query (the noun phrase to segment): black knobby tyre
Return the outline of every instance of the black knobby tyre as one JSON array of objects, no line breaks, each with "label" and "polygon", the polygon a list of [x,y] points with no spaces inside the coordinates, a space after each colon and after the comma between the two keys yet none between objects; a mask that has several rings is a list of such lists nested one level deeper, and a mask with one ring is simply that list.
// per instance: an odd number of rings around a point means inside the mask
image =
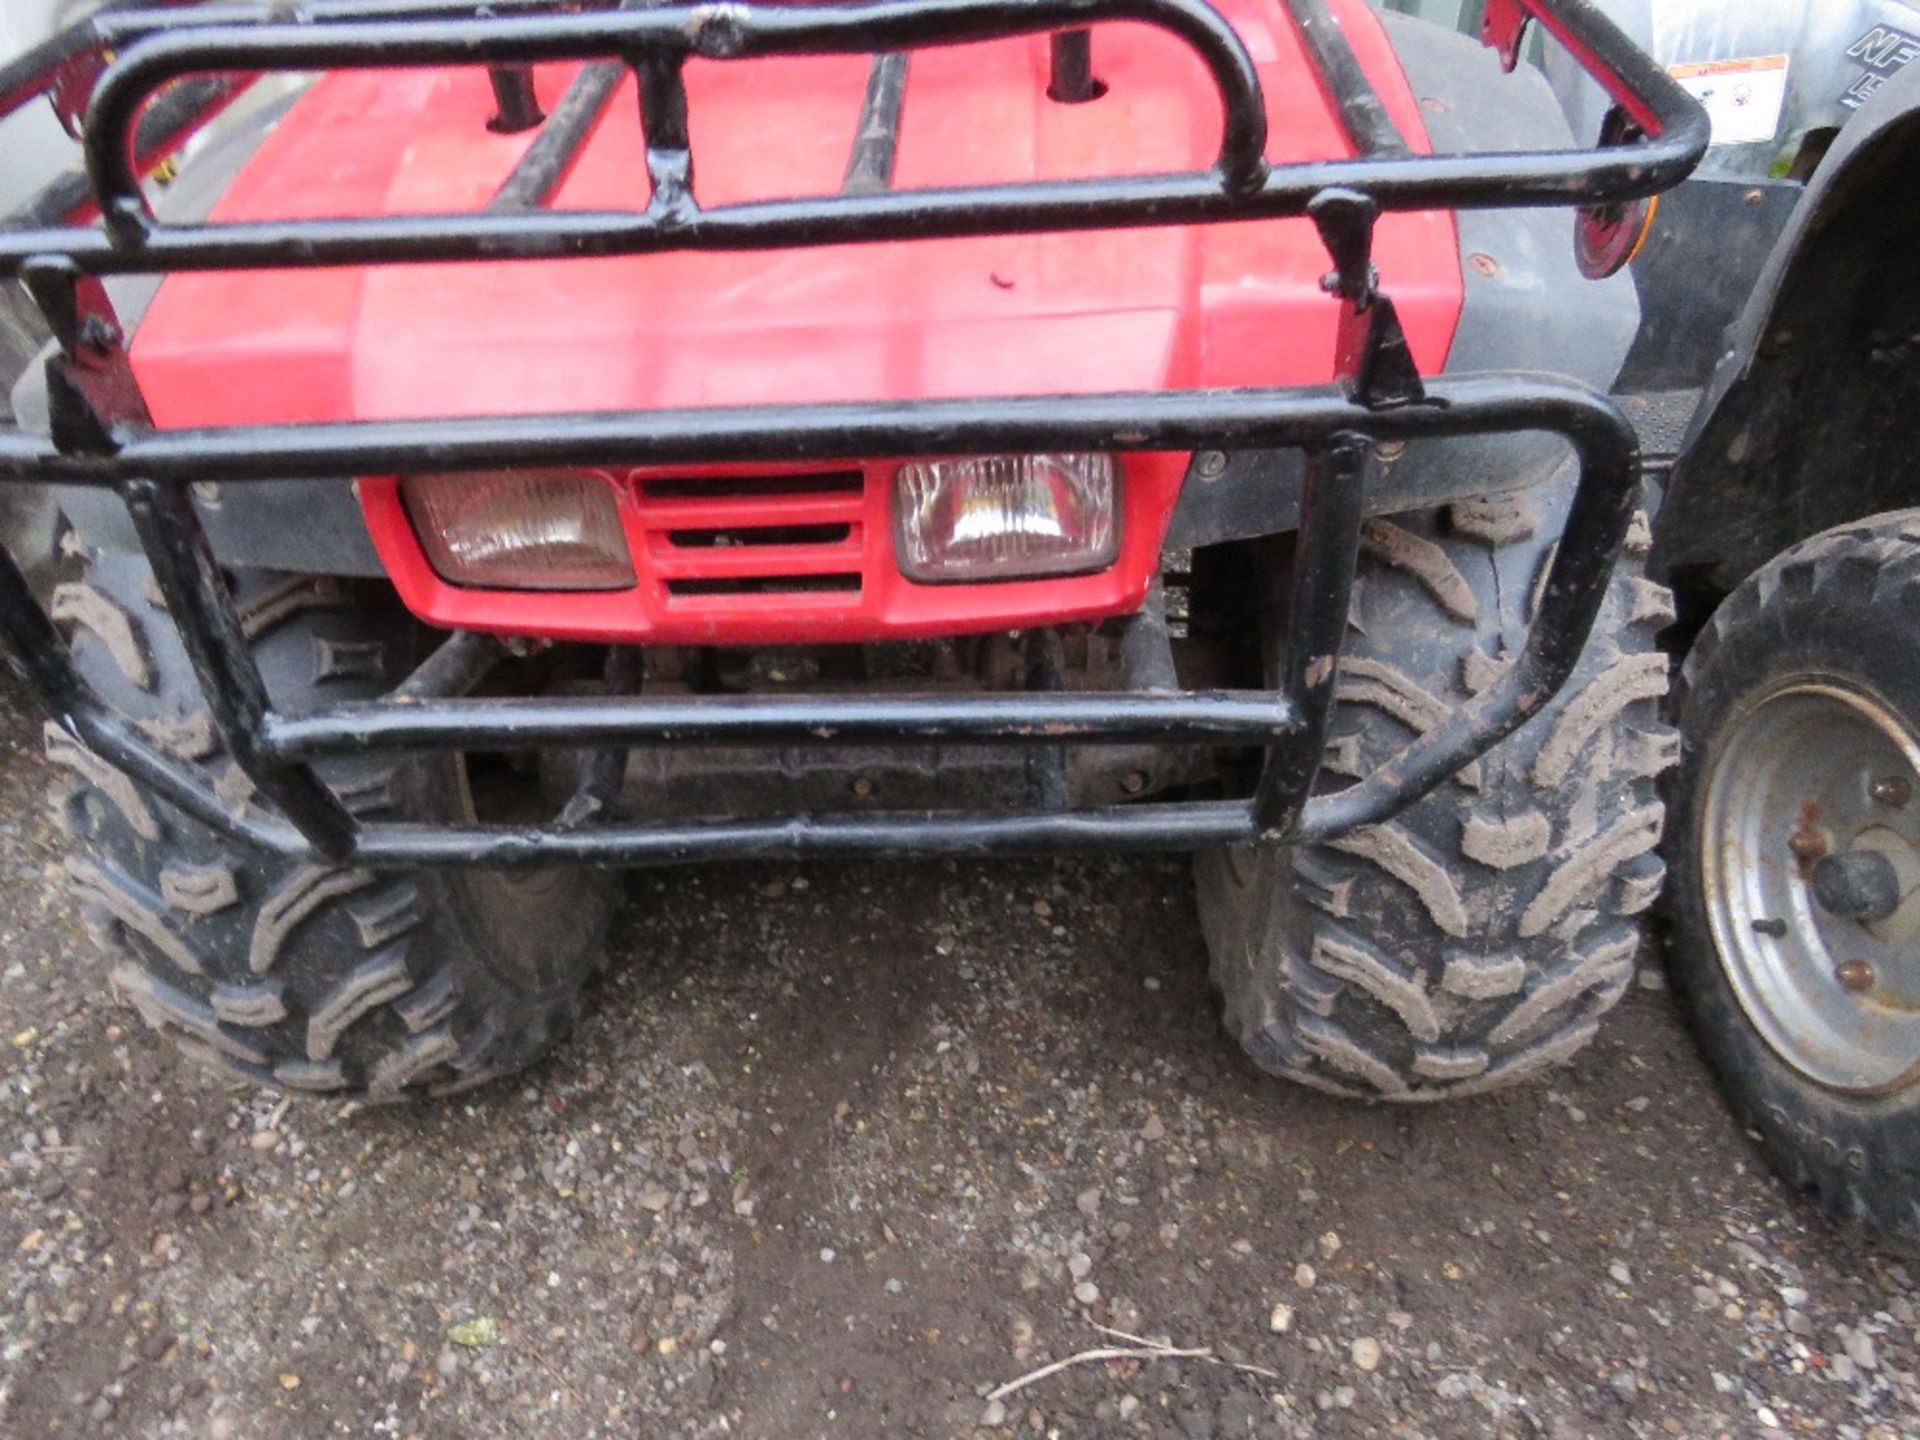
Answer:
[{"label": "black knobby tyre", "polygon": [[[555,1044],[575,1022],[584,983],[600,963],[615,898],[612,878],[593,872],[543,872],[522,876],[455,871],[398,873],[280,860],[230,841],[157,799],[49,722],[54,815],[75,843],[68,869],[88,928],[112,955],[111,985],[191,1057],[232,1077],[296,1090],[381,1099],[462,1088],[525,1066]],[[88,557],[82,577],[59,587],[51,603],[83,675],[109,705],[212,775],[231,807],[251,804],[248,781],[222,754],[194,673],[141,558],[109,551]],[[325,577],[249,574],[233,578],[234,599],[273,702],[288,713],[384,693],[420,658],[423,633],[383,588]],[[324,762],[318,770],[353,813],[367,820],[442,822],[473,817],[472,792],[460,757],[369,755]]]},{"label": "black knobby tyre", "polygon": [[[1276,851],[1232,850],[1201,855],[1196,870],[1200,910],[1227,1027],[1265,1071],[1355,1098],[1421,1101],[1497,1089],[1565,1059],[1585,1045],[1634,977],[1640,914],[1654,902],[1664,874],[1655,850],[1663,818],[1655,781],[1677,749],[1657,709],[1668,674],[1654,634],[1673,618],[1668,592],[1639,574],[1648,532],[1640,517],[1577,672],[1550,705],[1500,746],[1394,819],[1318,846]],[[1569,495],[1563,486],[1366,522],[1321,791],[1337,788],[1382,762],[1496,677],[1524,641]]]},{"label": "black knobby tyre", "polygon": [[[1837,1216],[1920,1242],[1920,973],[1913,964],[1911,931],[1920,921],[1920,675],[1920,509],[1835,528],[1786,550],[1729,594],[1702,629],[1684,665],[1676,696],[1684,759],[1672,782],[1668,852],[1674,880],[1664,904],[1669,969],[1695,1035],[1738,1119],[1755,1134],[1775,1171]],[[1818,867],[1862,851],[1892,857],[1894,914],[1870,919],[1828,909]]]}]

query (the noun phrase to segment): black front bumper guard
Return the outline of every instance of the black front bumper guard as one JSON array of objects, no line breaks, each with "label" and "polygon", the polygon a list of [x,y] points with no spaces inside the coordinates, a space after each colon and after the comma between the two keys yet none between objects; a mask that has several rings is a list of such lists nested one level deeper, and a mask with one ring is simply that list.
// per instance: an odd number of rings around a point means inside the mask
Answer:
[{"label": "black front bumper guard", "polygon": [[[1562,40],[1647,137],[1613,149],[1478,156],[1415,156],[1396,131],[1321,0],[1286,3],[1358,159],[1269,167],[1265,107],[1251,61],[1233,29],[1202,0],[903,0],[787,8],[718,4],[555,13],[557,0],[419,0],[396,9],[314,0],[294,23],[258,4],[105,12],[0,71],[0,116],[41,94],[74,119],[76,90],[92,89],[82,141],[102,226],[0,230],[0,273],[25,280],[61,344],[49,367],[52,437],[0,432],[0,480],[113,486],[126,502],[228,753],[269,806],[230,807],[205,775],[98,700],[12,558],[0,552],[0,627],[16,665],[69,734],[216,831],[281,854],[363,865],[641,864],[728,857],[1147,850],[1320,840],[1391,816],[1498,742],[1546,704],[1575,668],[1639,495],[1638,441],[1616,407],[1584,386],[1537,376],[1482,375],[1423,382],[1369,260],[1380,210],[1606,204],[1651,193],[1683,179],[1706,147],[1705,114],[1585,0],[1493,0],[1485,34],[1512,67],[1521,27],[1531,18]],[[456,634],[389,698],[294,716],[273,711],[191,498],[191,486],[520,465],[680,464],[1058,449],[1128,451],[1258,448],[1307,452],[1282,686],[1276,692],[995,694],[969,697],[462,699],[486,643]],[[1311,214],[1334,261],[1327,285],[1342,309],[1335,386],[1221,391],[154,430],[100,278],[109,274],[539,258],[823,244],[1255,219]],[[1208,172],[893,192],[886,146],[865,124],[841,195],[703,209],[695,203],[681,68],[687,58],[860,51],[876,55],[867,103],[898,126],[899,51],[1119,21],[1153,23],[1185,41],[1210,68],[1225,116],[1218,162]],[[587,766],[575,799],[550,826],[362,824],[310,762],[371,749],[511,750],[932,741],[1042,745],[1137,743],[1263,747],[1266,760],[1251,799],[1068,810],[819,814],[768,820],[576,823],[604,808],[607,766]],[[1515,430],[1552,431],[1572,444],[1579,484],[1525,646],[1494,683],[1350,789],[1314,797],[1353,579],[1367,466],[1378,442]],[[468,63],[492,65],[502,104],[526,91],[514,67],[557,58],[592,61],[493,204],[478,214],[172,225],[155,220],[140,190],[142,104],[164,86],[209,73]],[[643,212],[538,210],[592,129],[623,66],[638,72],[651,201]],[[1076,74],[1082,42],[1055,46]]]}]

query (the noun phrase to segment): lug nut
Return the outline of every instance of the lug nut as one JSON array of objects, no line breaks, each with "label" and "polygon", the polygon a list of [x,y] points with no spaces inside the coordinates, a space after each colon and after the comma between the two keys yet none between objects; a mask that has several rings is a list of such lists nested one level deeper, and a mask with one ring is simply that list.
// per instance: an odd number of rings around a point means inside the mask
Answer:
[{"label": "lug nut", "polygon": [[869,798],[875,793],[875,785],[872,779],[866,776],[858,776],[851,783],[852,792],[856,797],[864,799]]},{"label": "lug nut", "polygon": [[1837,982],[1849,992],[1858,993],[1871,989],[1875,982],[1875,973],[1872,965],[1865,960],[1853,959],[1841,963],[1835,968],[1834,975]]},{"label": "lug nut", "polygon": [[1134,771],[1122,776],[1121,787],[1125,793],[1132,795],[1141,794],[1148,786],[1148,777],[1144,772]]},{"label": "lug nut", "polygon": [[1788,847],[1794,856],[1803,861],[1814,860],[1826,854],[1827,844],[1823,836],[1813,829],[1802,829],[1795,832],[1788,841]]},{"label": "lug nut", "polygon": [[1912,783],[1904,776],[1896,774],[1876,778],[1869,784],[1869,794],[1874,802],[1896,808],[1905,807],[1912,800]]}]

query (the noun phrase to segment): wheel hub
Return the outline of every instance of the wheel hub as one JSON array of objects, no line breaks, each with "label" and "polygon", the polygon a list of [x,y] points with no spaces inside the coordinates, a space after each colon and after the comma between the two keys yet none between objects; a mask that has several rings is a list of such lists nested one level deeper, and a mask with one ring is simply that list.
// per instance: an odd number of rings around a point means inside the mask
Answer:
[{"label": "wheel hub", "polygon": [[1920,806],[1914,799],[1920,775],[1920,738],[1879,700],[1842,681],[1823,679],[1779,686],[1748,705],[1733,721],[1710,766],[1702,815],[1705,895],[1710,924],[1735,994],[1751,1022],[1781,1058],[1820,1084],[1857,1094],[1891,1090],[1920,1080]]},{"label": "wheel hub", "polygon": [[1863,849],[1840,855],[1824,855],[1812,866],[1811,879],[1815,898],[1827,915],[1864,922],[1886,920],[1896,911],[1902,898],[1898,874],[1885,856],[1873,850]]}]

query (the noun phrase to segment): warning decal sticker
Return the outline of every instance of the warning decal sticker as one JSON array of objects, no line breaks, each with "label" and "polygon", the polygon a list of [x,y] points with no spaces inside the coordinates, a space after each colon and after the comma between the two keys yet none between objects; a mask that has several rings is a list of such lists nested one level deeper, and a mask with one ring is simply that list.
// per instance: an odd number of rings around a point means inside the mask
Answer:
[{"label": "warning decal sticker", "polygon": [[1785,101],[1789,56],[1780,54],[1670,66],[1670,74],[1703,105],[1711,121],[1711,144],[1722,145],[1772,141],[1777,133]]}]

